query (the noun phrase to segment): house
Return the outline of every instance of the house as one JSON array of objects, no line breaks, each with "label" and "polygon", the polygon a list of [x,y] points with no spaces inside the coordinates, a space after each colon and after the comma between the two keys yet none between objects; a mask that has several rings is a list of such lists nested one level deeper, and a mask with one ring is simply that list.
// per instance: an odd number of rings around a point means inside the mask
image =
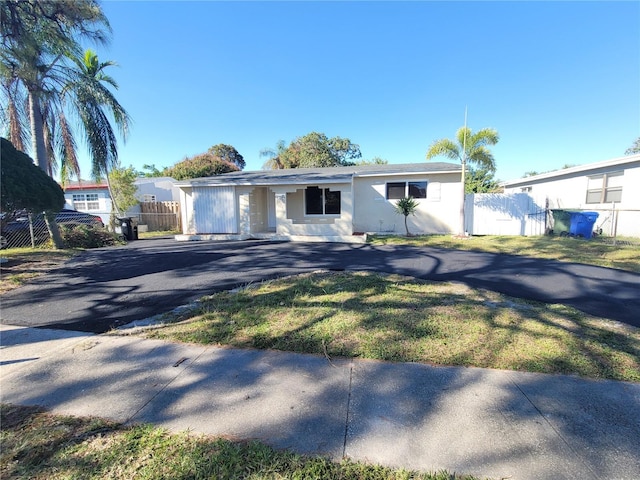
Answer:
[{"label": "house", "polygon": [[545,198],[550,210],[556,209],[597,212],[599,215],[594,226],[596,230],[602,229],[602,234],[640,237],[640,154],[636,154],[600,162],[583,165],[523,178],[502,183],[505,194],[525,192],[536,198]]},{"label": "house", "polygon": [[461,165],[434,162],[397,165],[369,165],[323,168],[311,168],[234,172],[211,177],[180,181],[175,184],[180,190],[183,235],[175,236],[179,240],[242,238],[268,238],[294,240],[346,241],[364,241],[363,233],[405,233],[403,217],[395,212],[394,204],[400,198],[411,196],[418,200],[419,206],[415,215],[407,217],[410,233],[449,233],[455,230],[458,221],[462,191]]},{"label": "house", "polygon": [[72,209],[100,216],[106,226],[109,222],[110,214],[112,207],[112,203],[107,184],[105,182],[99,183],[91,181],[74,181],[68,183],[64,188],[65,204],[64,208]]},{"label": "house", "polygon": [[[105,225],[109,224],[112,207],[111,197],[106,182],[82,181],[72,181],[64,187],[65,198],[65,208],[71,208],[83,212],[99,215]],[[140,177],[133,182],[137,189],[136,198],[141,202],[147,203],[164,202],[179,202],[179,189],[174,186],[176,180],[170,177]],[[140,218],[143,213],[140,205],[136,205],[123,214],[123,216]]]}]

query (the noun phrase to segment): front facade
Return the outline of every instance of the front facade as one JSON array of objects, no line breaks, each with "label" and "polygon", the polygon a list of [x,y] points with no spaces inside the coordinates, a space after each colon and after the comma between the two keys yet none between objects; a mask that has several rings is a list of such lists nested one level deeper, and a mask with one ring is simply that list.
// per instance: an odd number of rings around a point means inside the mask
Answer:
[{"label": "front facade", "polygon": [[98,183],[86,181],[80,182],[72,182],[64,187],[65,204],[64,208],[73,209],[82,212],[100,216],[104,224],[108,226],[112,204],[108,189],[107,183]]},{"label": "front facade", "polygon": [[308,169],[270,170],[251,172],[235,172],[212,177],[183,181],[176,184],[181,193],[183,235],[176,237],[180,240],[223,238],[271,238],[340,241],[354,241],[354,237],[364,238],[363,233],[404,233],[404,217],[395,212],[394,205],[397,200],[406,196],[413,196],[419,204],[416,214],[408,218],[409,231],[414,234],[431,233],[448,233],[454,231],[457,220],[462,185],[459,164],[431,163],[396,165],[377,165]]},{"label": "front facade", "polygon": [[602,230],[602,234],[614,236],[618,235],[640,237],[640,165],[640,154],[638,154],[565,169],[502,183],[507,194],[525,192],[536,198],[545,198],[549,209],[560,209],[582,211],[593,211],[599,214],[595,227]]}]

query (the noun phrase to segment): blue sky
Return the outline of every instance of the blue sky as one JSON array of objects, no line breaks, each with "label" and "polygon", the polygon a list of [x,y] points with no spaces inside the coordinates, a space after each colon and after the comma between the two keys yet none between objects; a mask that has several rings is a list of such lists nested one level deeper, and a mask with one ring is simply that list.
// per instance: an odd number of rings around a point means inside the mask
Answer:
[{"label": "blue sky", "polygon": [[[640,134],[640,2],[481,2],[213,2],[105,1],[102,5],[114,31],[111,45],[97,49],[100,59],[119,62],[111,72],[120,85],[117,96],[134,120],[128,141],[120,146],[120,163],[140,168],[145,164],[166,167],[219,143],[232,144],[245,158],[248,170],[259,170],[264,162],[258,151],[315,131],[348,138],[360,146],[364,158],[381,157],[392,163],[423,162],[428,147],[436,138],[452,138],[463,122],[467,106],[469,128],[494,127],[500,134],[500,143],[493,148],[501,181],[521,177],[525,172],[557,169],[566,164],[583,164],[621,156]],[[82,162],[83,171],[89,172],[88,162]]]}]

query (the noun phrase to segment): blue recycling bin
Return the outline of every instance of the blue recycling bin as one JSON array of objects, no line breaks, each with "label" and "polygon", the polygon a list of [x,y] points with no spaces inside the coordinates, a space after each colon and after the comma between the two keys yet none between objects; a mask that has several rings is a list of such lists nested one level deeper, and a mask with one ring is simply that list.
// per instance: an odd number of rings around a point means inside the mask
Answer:
[{"label": "blue recycling bin", "polygon": [[591,239],[594,228],[594,225],[599,215],[597,212],[571,212],[569,235],[583,237],[586,239]]}]

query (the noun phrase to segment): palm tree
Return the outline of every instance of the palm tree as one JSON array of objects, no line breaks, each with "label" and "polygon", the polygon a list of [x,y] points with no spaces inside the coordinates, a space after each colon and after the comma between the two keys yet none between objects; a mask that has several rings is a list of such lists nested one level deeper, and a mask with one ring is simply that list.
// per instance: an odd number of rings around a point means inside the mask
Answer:
[{"label": "palm tree", "polygon": [[465,125],[459,129],[456,134],[456,141],[448,139],[442,139],[434,141],[430,146],[426,154],[426,159],[429,160],[437,156],[444,156],[450,159],[460,161],[462,168],[461,178],[462,186],[462,198],[460,212],[460,219],[459,234],[464,236],[465,230],[464,212],[465,192],[465,172],[467,163],[472,163],[491,172],[495,172],[495,160],[488,147],[497,144],[499,140],[499,134],[495,129],[489,128],[482,129],[475,133]]},{"label": "palm tree", "polygon": [[268,157],[263,166],[263,169],[281,169],[286,168],[282,160],[282,155],[287,149],[286,145],[284,140],[279,140],[276,145],[276,149],[265,148],[258,153],[262,157]]},{"label": "palm tree", "polygon": [[107,183],[115,212],[119,214],[119,209],[109,183],[109,174],[111,170],[119,166],[117,140],[110,119],[115,123],[123,139],[127,137],[131,120],[129,115],[117,100],[109,88],[118,89],[116,81],[105,71],[108,67],[118,65],[112,61],[100,62],[96,53],[91,50],[86,50],[81,58],[76,57],[72,58],[76,68],[68,71],[69,80],[62,90],[62,96],[63,102],[68,103],[78,118],[83,131],[92,161],[92,170],[91,174],[94,179],[105,178]]},{"label": "palm tree", "polygon": [[410,236],[407,223],[407,219],[409,215],[415,215],[415,212],[419,204],[413,197],[409,196],[398,200],[395,204],[396,213],[400,214],[404,216],[404,221],[407,238]]},{"label": "palm tree", "polygon": [[2,33],[2,47],[0,51],[0,59],[3,80],[10,84],[14,81],[18,81],[26,92],[27,97],[32,156],[40,168],[52,174],[50,166],[54,161],[49,157],[53,150],[47,147],[47,140],[52,141],[54,130],[52,119],[56,117],[57,110],[53,107],[58,96],[61,84],[60,69],[66,56],[76,54],[81,51],[79,38],[87,38],[102,44],[106,41],[105,29],[109,30],[109,24],[96,0],[87,0],[72,2],[61,2],[30,0],[3,0],[0,4],[0,29]]}]

